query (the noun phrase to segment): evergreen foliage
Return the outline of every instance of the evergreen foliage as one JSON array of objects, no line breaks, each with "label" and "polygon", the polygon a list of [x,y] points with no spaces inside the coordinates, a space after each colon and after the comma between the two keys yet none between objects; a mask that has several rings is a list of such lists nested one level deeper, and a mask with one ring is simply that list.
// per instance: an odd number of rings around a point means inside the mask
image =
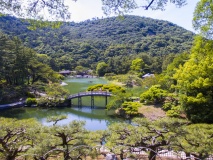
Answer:
[{"label": "evergreen foliage", "polygon": [[173,141],[175,142],[176,137],[181,136],[182,136],[182,129],[181,127],[185,125],[187,122],[182,120],[174,119],[162,119],[154,121],[150,121],[146,119],[140,118],[138,118],[133,120],[133,125],[129,124],[116,123],[110,126],[108,129],[107,143],[106,144],[113,152],[121,155],[121,157],[124,156],[124,151],[128,151],[129,152],[134,151],[134,148],[143,148],[140,150],[146,150],[150,149],[149,156],[149,160],[155,160],[156,158],[158,148],[165,148],[169,146]]},{"label": "evergreen foliage", "polygon": [[213,45],[213,41],[204,39],[201,37],[196,37],[195,44],[192,49],[192,52],[188,61],[184,65],[179,67],[179,68],[174,75],[174,77],[177,81],[175,87],[180,98],[180,102],[182,107],[186,113],[188,118],[194,122],[204,122],[213,123],[213,118],[212,120],[213,114],[213,88],[212,90],[213,82],[213,55],[212,57],[213,49],[212,51]]},{"label": "evergreen foliage", "polygon": [[29,107],[30,106],[34,104],[37,104],[37,102],[36,98],[28,98],[26,99],[26,103]]},{"label": "evergreen foliage", "polygon": [[111,84],[98,84],[88,87],[87,91],[106,91],[110,92],[115,93],[119,92],[124,93],[126,92],[125,88],[122,87],[117,85]]},{"label": "evergreen foliage", "polygon": [[[137,58],[142,58],[145,64],[144,73],[152,72],[159,73],[162,71],[162,67],[167,67],[165,62],[163,66],[163,62],[169,54],[174,54],[181,53],[190,49],[194,34],[176,25],[169,22],[136,16],[125,16],[121,19],[115,17],[102,19],[95,19],[77,23],[72,22],[64,24],[59,28],[54,30],[50,28],[38,29],[36,31],[28,30],[28,24],[21,21],[13,17],[5,16],[0,18],[0,27],[3,32],[11,36],[18,36],[23,41],[25,45],[34,49],[41,54],[46,54],[47,64],[57,71],[64,69],[74,69],[79,66],[96,70],[96,66],[101,62],[105,62],[108,66],[107,69],[107,73],[126,74],[130,69],[132,61]],[[39,59],[42,59],[41,55]]]},{"label": "evergreen foliage", "polygon": [[213,37],[213,31],[212,33],[213,25],[213,16],[212,18],[213,12],[213,1],[211,0],[200,0],[197,4],[197,5],[194,12],[193,25],[195,29],[199,31],[202,35],[203,36],[209,39],[212,39]]},{"label": "evergreen foliage", "polygon": [[160,88],[160,85],[153,85],[153,86],[143,93],[141,94],[140,99],[141,102],[145,102],[147,104],[154,104],[163,102],[167,94],[168,93],[164,90]]},{"label": "evergreen foliage", "polygon": [[[60,158],[65,160],[72,159],[79,159],[89,155],[95,159],[97,155],[104,154],[100,152],[99,147],[103,142],[103,138],[106,142],[105,146],[109,148],[111,152],[120,155],[120,158],[125,158],[126,153],[135,154],[133,153],[136,148],[146,152],[149,154],[149,159],[156,159],[159,150],[164,149],[171,149],[177,152],[182,151],[186,152],[186,156],[192,155],[199,159],[204,159],[213,154],[212,137],[213,132],[212,125],[208,124],[191,124],[187,121],[173,118],[165,118],[154,121],[150,121],[142,118],[133,119],[133,125],[124,123],[115,123],[109,126],[106,131],[87,131],[84,127],[85,122],[80,122],[74,121],[67,125],[62,126],[58,125],[50,126],[43,126],[34,119],[20,120],[5,118],[0,118],[0,158],[10,160],[21,159],[23,158],[27,160],[33,159],[36,160],[43,160]],[[52,118],[58,120],[58,118],[54,117]]]},{"label": "evergreen foliage", "polygon": [[137,102],[124,102],[121,107],[121,109],[125,111],[125,114],[130,115],[137,115],[138,113],[138,108],[141,107],[141,104]]},{"label": "evergreen foliage", "polygon": [[27,81],[28,84],[32,84],[39,80],[43,81],[44,82],[50,82],[48,81],[56,82],[60,76],[52,70],[49,66],[38,61],[36,53],[31,49],[24,47],[21,42],[17,37],[15,37],[11,40],[5,35],[1,33],[0,34],[0,41],[1,47],[0,45],[1,60],[0,77],[1,79],[5,79],[8,84],[12,85],[16,85],[23,84]]},{"label": "evergreen foliage", "polygon": [[[0,61],[1,59],[0,68],[0,80],[2,83],[0,84],[1,90],[0,94],[1,98],[0,97],[0,102],[10,102],[27,96],[32,97],[30,92],[34,92],[34,95],[41,91],[45,90],[44,87],[40,85],[39,86],[36,84],[43,84],[59,82],[59,80],[61,77],[59,74],[52,70],[50,66],[44,61],[42,62],[37,53],[31,49],[24,46],[20,40],[16,37],[10,39],[9,37],[5,35],[0,32]],[[31,103],[29,98],[27,102]]]}]

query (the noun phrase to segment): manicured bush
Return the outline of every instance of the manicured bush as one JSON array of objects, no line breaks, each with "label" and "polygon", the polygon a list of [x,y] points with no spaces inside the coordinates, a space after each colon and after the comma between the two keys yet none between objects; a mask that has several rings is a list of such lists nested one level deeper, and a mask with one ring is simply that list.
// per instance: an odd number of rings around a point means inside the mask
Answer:
[{"label": "manicured bush", "polygon": [[37,102],[36,98],[28,98],[26,99],[26,103],[29,107],[30,106],[34,104],[37,104]]},{"label": "manicured bush", "polygon": [[140,101],[147,104],[154,104],[163,102],[167,93],[166,91],[160,88],[160,85],[153,85],[153,86],[143,93],[142,93],[140,97]]},{"label": "manicured bush", "polygon": [[126,114],[131,115],[137,115],[138,113],[138,108],[141,107],[141,104],[137,102],[124,102],[122,105],[122,109],[124,110]]},{"label": "manicured bush", "polygon": [[92,86],[88,87],[87,91],[101,91],[116,92],[120,92],[125,93],[125,88],[122,87],[117,85],[111,84],[103,84],[105,85],[101,84],[99,84]]}]

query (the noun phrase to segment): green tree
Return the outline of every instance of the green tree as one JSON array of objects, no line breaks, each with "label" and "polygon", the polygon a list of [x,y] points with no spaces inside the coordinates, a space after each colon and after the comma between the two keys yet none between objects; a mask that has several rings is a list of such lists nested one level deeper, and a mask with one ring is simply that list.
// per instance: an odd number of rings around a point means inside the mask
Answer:
[{"label": "green tree", "polygon": [[[45,26],[59,27],[62,23],[59,21],[70,19],[70,17],[71,13],[70,13],[68,5],[62,0],[33,0],[29,2],[25,2],[17,0],[12,0],[8,1],[4,0],[0,0],[0,10],[1,10],[0,14],[7,14],[14,15],[18,16],[22,18],[28,19],[31,25],[27,28],[34,30],[39,27],[47,27]],[[126,0],[120,1],[106,0],[102,0],[102,4],[103,6],[102,8],[105,14],[109,15],[110,14],[122,15],[125,13],[131,12],[134,9],[142,7],[147,10],[150,8],[155,9],[159,9],[163,10],[167,3],[169,3],[169,2],[174,4],[178,7],[184,6],[185,5],[187,0],[177,0],[173,1],[161,0],[151,0],[153,1],[146,0],[142,1],[142,4],[137,2],[136,0]],[[50,20],[54,20],[51,22],[50,24]],[[78,0],[74,0],[72,1],[76,1]],[[41,21],[36,21],[39,20]]]},{"label": "green tree", "polygon": [[76,71],[78,72],[76,73],[81,75],[85,74],[88,69],[89,68],[86,68],[82,66],[76,66],[75,68],[75,72]]},{"label": "green tree", "polygon": [[131,69],[139,74],[142,73],[143,68],[145,65],[144,61],[142,59],[138,58],[136,60],[135,58],[132,62],[132,63],[130,67]]},{"label": "green tree", "polygon": [[10,40],[9,38],[3,35],[0,35],[3,37],[0,39],[5,41],[2,46],[0,50],[2,57],[2,63],[1,74],[7,82],[7,83],[11,85],[16,84],[14,85],[24,84],[28,76],[29,61],[34,58],[34,52],[30,49],[23,46],[20,40],[16,37]]},{"label": "green tree", "polygon": [[1,58],[2,60],[0,72],[1,78],[6,80],[7,84],[14,85],[21,85],[26,83],[27,80],[28,84],[30,84],[31,83],[29,82],[34,83],[39,80],[46,82],[50,81],[55,82],[60,78],[59,74],[58,74],[51,69],[48,65],[38,61],[41,60],[41,57],[37,56],[37,53],[31,49],[24,47],[21,41],[16,37],[12,38],[14,39],[9,39],[9,38],[2,34],[0,36],[1,45],[2,44],[0,48]]},{"label": "green tree", "polygon": [[165,97],[167,94],[166,90],[161,89],[160,86],[161,85],[154,85],[146,91],[140,95],[140,100],[141,102],[145,102],[147,104],[152,103],[150,104],[162,103],[164,101]]},{"label": "green tree", "polygon": [[57,73],[55,72],[47,65],[39,62],[35,59],[31,59],[29,62],[28,70],[29,74],[29,77],[31,77],[31,84],[32,84],[40,80],[41,81],[46,83],[49,82],[57,82],[60,78],[61,76]]},{"label": "green tree", "polygon": [[117,85],[111,84],[98,84],[88,87],[87,91],[101,91],[99,90],[104,91],[111,92],[115,94],[118,92],[124,93],[126,92],[125,88],[122,87]]},{"label": "green tree", "polygon": [[72,56],[66,55],[63,56],[57,59],[58,61],[58,65],[61,71],[62,70],[64,69],[65,70],[71,70],[73,66],[72,62],[73,64],[73,59],[70,57]]},{"label": "green tree", "polygon": [[122,111],[123,109],[125,113],[126,114],[131,116],[132,115],[137,115],[138,113],[138,108],[141,107],[141,104],[137,102],[124,102],[121,107]]},{"label": "green tree", "polygon": [[38,61],[45,64],[50,65],[51,57],[45,54],[38,54],[36,55],[38,60]]},{"label": "green tree", "polygon": [[127,13],[137,8],[140,8],[141,6],[145,9],[147,10],[151,7],[153,9],[159,9],[163,10],[167,3],[172,3],[176,5],[178,7],[184,6],[185,5],[187,0],[177,0],[173,1],[161,0],[154,0],[148,1],[150,0],[144,0],[142,3],[142,5],[137,2],[136,0],[126,0],[120,1],[106,0],[102,0],[104,13],[108,15],[113,13],[119,15],[123,15],[121,14]]},{"label": "green tree", "polygon": [[7,36],[1,33],[0,36],[0,52],[1,56],[0,57],[1,60],[0,67],[1,65],[0,70],[1,79],[3,79],[7,81],[7,83],[11,84],[13,83],[10,76],[11,75],[11,71],[14,66],[15,56],[13,53],[13,51],[9,48],[15,45],[11,42]]},{"label": "green tree", "polygon": [[45,92],[47,93],[47,95],[53,98],[66,98],[68,96],[69,92],[57,83],[52,83],[54,84],[50,84],[45,88]]},{"label": "green tree", "polygon": [[174,75],[174,79],[177,80],[177,85],[174,86],[179,96],[180,100],[181,107],[183,108],[186,113],[188,118],[194,122],[203,122],[212,123],[213,121],[212,116],[213,118],[213,94],[212,90],[213,82],[213,59],[212,55],[213,41],[204,39],[201,37],[197,37],[189,59],[184,65],[179,67],[179,68]]},{"label": "green tree", "polygon": [[10,160],[14,160],[19,156],[21,156],[26,153],[29,149],[33,147],[34,138],[33,140],[33,138],[35,134],[39,129],[40,125],[38,122],[33,119],[24,120],[20,120],[4,118],[0,118],[0,157],[1,159]]},{"label": "green tree", "polygon": [[22,157],[26,159],[43,160],[45,160],[49,158],[53,158],[53,159],[59,156],[59,154],[63,153],[63,151],[61,148],[57,148],[56,143],[57,145],[57,141],[58,142],[54,135],[49,131],[49,127],[45,126],[47,127],[42,126],[39,130],[34,131],[35,133],[36,134],[32,134],[33,140],[33,145]]},{"label": "green tree", "polygon": [[191,157],[189,156],[192,155],[196,157],[198,159],[205,159],[209,157],[209,156],[213,154],[213,147],[212,142],[213,144],[213,138],[212,136],[213,132],[213,128],[212,124],[191,124],[193,125],[189,125],[182,127],[182,135],[176,137],[175,141],[173,141],[171,145],[174,150],[177,151],[183,150],[186,154],[187,157]]},{"label": "green tree", "polygon": [[71,159],[77,156],[77,158],[79,158],[78,156],[82,154],[81,152],[81,148],[79,151],[78,148],[75,150],[72,149],[81,145],[86,145],[86,142],[85,144],[84,140],[86,133],[88,133],[84,128],[85,123],[83,122],[72,121],[69,125],[62,126],[58,126],[56,125],[50,128],[50,132],[58,139],[58,144],[55,145],[59,147],[61,146],[62,147],[64,156],[64,160],[67,160],[71,158]]},{"label": "green tree", "polygon": [[168,65],[172,63],[175,57],[175,54],[168,54],[170,55],[166,55],[163,60],[162,67],[162,71],[165,71]]},{"label": "green tree", "polygon": [[[70,17],[70,12],[68,11],[68,7],[63,0],[54,0],[52,1],[48,0],[38,1],[34,0],[30,2],[25,3],[25,5],[23,5],[23,1],[14,0],[8,1],[4,0],[0,0],[0,4],[1,13],[5,14],[12,13],[10,14],[15,14],[21,17],[36,18],[40,18],[38,19],[44,18],[43,12],[45,11],[53,17],[59,19],[66,19]],[[120,14],[128,12],[133,9],[135,9],[139,7],[135,0],[124,0],[121,2],[116,2],[112,0],[102,0],[103,5],[103,9],[106,14],[115,13]],[[154,9],[163,9],[164,7],[168,2],[167,0],[152,0],[151,2],[147,0],[145,0],[144,3],[144,8],[147,9],[151,6]],[[186,1],[187,0],[178,0],[174,1],[170,1],[170,3],[172,3],[179,7],[185,5]],[[73,0],[76,1],[78,0]]]},{"label": "green tree", "polygon": [[193,25],[196,30],[200,31],[200,32],[204,37],[212,39],[213,38],[213,34],[212,29],[213,31],[213,1],[211,0],[200,0],[198,3],[194,12]]},{"label": "green tree", "polygon": [[111,109],[112,108],[116,109],[121,108],[122,104],[126,101],[130,101],[131,93],[125,93],[118,91],[119,92],[114,92],[112,96],[110,97],[110,101],[107,105],[107,109]]},{"label": "green tree", "polygon": [[171,85],[173,85],[177,83],[175,79],[173,78],[173,74],[175,73],[179,66],[184,64],[189,58],[189,53],[180,53],[182,54],[175,55],[175,57],[172,62],[168,65],[165,72],[163,72],[163,73],[160,78],[159,77],[158,83],[161,84],[162,88],[168,90],[172,92],[173,90],[174,92],[174,88],[171,88]]},{"label": "green tree", "polygon": [[104,62],[99,62],[96,68],[96,72],[98,76],[104,76],[105,72],[106,74],[107,72],[108,65]]},{"label": "green tree", "polygon": [[54,122],[53,125],[54,125],[58,124],[56,123],[62,120],[67,119],[67,116],[65,115],[60,115],[58,116],[51,116],[47,117],[47,122]]},{"label": "green tree", "polygon": [[108,129],[108,134],[106,139],[107,141],[106,146],[108,146],[113,152],[121,155],[121,160],[123,157],[124,151],[127,151],[132,152],[135,148],[139,147],[138,148],[142,147],[141,151],[142,150],[144,150],[148,149],[149,151],[149,160],[155,160],[159,148],[166,148],[170,146],[177,136],[182,136],[182,131],[181,127],[187,123],[187,122],[182,120],[176,119],[168,119],[166,118],[154,121],[150,121],[146,119],[142,118],[138,118],[133,120],[134,125],[117,123],[111,125]]},{"label": "green tree", "polygon": [[60,0],[52,0],[54,1],[48,0],[44,0],[40,1],[34,0],[29,2],[16,0],[7,1],[5,0],[1,0],[0,2],[0,6],[1,14],[9,14],[14,15],[14,14],[22,18],[33,18],[38,20],[42,20],[45,22],[41,23],[36,23],[36,21],[30,20],[31,24],[38,26],[45,25],[49,24],[44,20],[47,20],[47,17],[45,17],[44,11],[48,16],[48,14],[52,16],[50,17],[55,20],[59,20],[62,19],[64,20],[70,18],[70,12],[68,11],[68,7],[69,6],[65,5],[64,1]]}]

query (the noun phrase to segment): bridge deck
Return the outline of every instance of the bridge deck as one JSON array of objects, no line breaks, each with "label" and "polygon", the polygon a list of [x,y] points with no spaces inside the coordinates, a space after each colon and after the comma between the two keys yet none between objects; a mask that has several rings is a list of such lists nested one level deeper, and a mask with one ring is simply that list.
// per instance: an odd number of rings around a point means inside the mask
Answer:
[{"label": "bridge deck", "polygon": [[80,92],[76,94],[71,95],[66,99],[72,99],[80,97],[89,96],[110,96],[113,94],[109,92],[99,91],[90,91],[88,92]]}]

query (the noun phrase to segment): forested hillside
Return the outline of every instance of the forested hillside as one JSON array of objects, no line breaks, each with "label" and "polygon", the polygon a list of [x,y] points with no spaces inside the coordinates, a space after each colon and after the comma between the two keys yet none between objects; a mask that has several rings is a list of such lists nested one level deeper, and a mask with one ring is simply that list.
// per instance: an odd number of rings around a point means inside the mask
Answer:
[{"label": "forested hillside", "polygon": [[105,62],[109,67],[107,72],[111,72],[116,74],[125,73],[129,71],[132,60],[136,58],[142,58],[147,66],[147,72],[151,72],[160,73],[172,60],[175,54],[184,52],[190,49],[193,39],[193,33],[169,22],[136,16],[126,16],[120,19],[115,17],[112,18],[88,20],[80,23],[75,23],[73,22],[64,24],[58,29],[44,28],[46,29],[38,29],[33,31],[27,29],[27,23],[13,17],[7,17],[0,17],[0,29],[5,33],[12,36],[19,36],[26,46],[33,48],[38,52],[43,54],[47,54],[46,61],[54,70],[71,69],[75,69],[78,65],[82,68],[88,68],[95,69],[99,62]]},{"label": "forested hillside", "polygon": [[43,84],[54,83],[58,83],[61,77],[62,76],[54,71],[44,62],[40,62],[40,54],[38,54],[30,48],[24,47],[20,40],[16,37],[10,38],[0,32],[0,104],[2,103],[9,102],[17,100],[21,97],[26,97],[30,91],[34,91],[38,84],[42,82]]}]

